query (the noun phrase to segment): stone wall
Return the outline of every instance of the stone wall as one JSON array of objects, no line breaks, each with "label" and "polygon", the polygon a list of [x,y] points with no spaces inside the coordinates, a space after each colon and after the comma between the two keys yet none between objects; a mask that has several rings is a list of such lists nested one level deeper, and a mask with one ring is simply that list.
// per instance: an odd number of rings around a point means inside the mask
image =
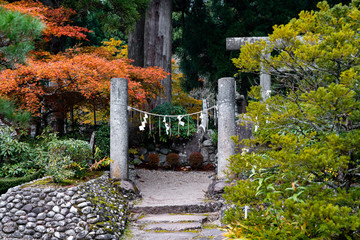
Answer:
[{"label": "stone wall", "polygon": [[211,135],[215,133],[211,130],[204,132],[200,127],[191,139],[185,142],[173,142],[171,146],[165,147],[160,144],[156,145],[154,150],[154,145],[150,148],[142,147],[138,153],[134,157],[135,162],[140,162],[140,156],[143,155],[145,163],[147,161],[147,157],[150,153],[154,153],[159,155],[160,162],[159,163],[159,167],[165,167],[168,165],[166,161],[166,155],[170,153],[175,153],[179,154],[179,159],[181,166],[189,166],[189,162],[188,160],[191,153],[196,152],[201,152],[204,158],[203,166],[210,164],[216,168],[217,164],[217,149],[216,144],[211,139]]},{"label": "stone wall", "polygon": [[121,194],[117,186],[111,183],[109,177],[109,173],[105,173],[103,176],[80,185],[67,188],[65,187],[59,188],[39,187],[29,186],[29,183],[9,189],[5,194],[1,195],[0,202],[0,239],[47,239],[51,240],[62,239],[70,240],[79,239],[119,239],[125,228],[127,217],[127,207],[126,195]]}]

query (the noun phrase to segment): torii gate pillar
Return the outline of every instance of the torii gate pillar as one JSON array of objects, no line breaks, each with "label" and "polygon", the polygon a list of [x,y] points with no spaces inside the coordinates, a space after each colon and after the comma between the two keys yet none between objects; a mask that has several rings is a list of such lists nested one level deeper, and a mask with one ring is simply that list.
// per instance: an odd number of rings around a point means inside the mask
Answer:
[{"label": "torii gate pillar", "polygon": [[[233,50],[240,50],[242,46],[248,43],[252,44],[256,42],[262,41],[269,42],[269,38],[267,37],[240,37],[236,38],[226,38],[226,50],[230,51]],[[261,95],[263,100],[265,100],[269,97],[271,89],[271,76],[261,64],[260,77],[260,85],[262,88]],[[269,58],[270,56],[268,53],[265,57],[265,58]]]},{"label": "torii gate pillar", "polygon": [[230,77],[226,78],[222,78],[218,80],[218,144],[218,158],[217,179],[226,179],[226,172],[228,163],[228,159],[235,154],[235,142],[230,138],[236,134],[235,129],[235,79]]},{"label": "torii gate pillar", "polygon": [[112,161],[110,165],[110,177],[114,179],[128,179],[128,114],[127,110],[128,100],[128,80],[123,78],[111,78],[110,103],[110,158]]}]

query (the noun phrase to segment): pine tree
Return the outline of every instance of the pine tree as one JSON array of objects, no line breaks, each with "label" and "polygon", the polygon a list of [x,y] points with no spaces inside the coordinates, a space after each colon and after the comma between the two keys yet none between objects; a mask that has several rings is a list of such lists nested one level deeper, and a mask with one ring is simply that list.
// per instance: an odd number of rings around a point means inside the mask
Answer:
[{"label": "pine tree", "polygon": [[12,68],[16,63],[23,63],[25,59],[28,52],[34,48],[34,41],[40,36],[41,32],[44,28],[44,24],[40,20],[30,16],[15,11],[11,11],[0,7],[0,70],[8,68]]},{"label": "pine tree", "polygon": [[[354,2],[348,6],[337,5],[332,8],[325,2],[318,3],[319,11],[302,11],[297,19],[292,19],[288,24],[275,26],[268,42],[248,44],[242,48],[239,58],[233,60],[236,66],[243,72],[258,72],[261,64],[273,77],[272,96],[266,100],[260,98],[260,87],[254,87],[250,93],[253,99],[250,103],[245,118],[256,126],[253,139],[243,141],[253,151],[249,153],[243,152],[232,157],[230,161],[230,176],[235,176],[234,183],[226,189],[226,199],[235,206],[226,213],[226,220],[229,224],[229,236],[234,238],[265,239],[360,239],[360,189],[358,184],[360,180],[360,87],[359,83],[360,51],[359,21],[360,17],[359,3]],[[246,219],[242,208],[246,205],[252,207],[251,212]],[[271,53],[269,58],[264,56]]]}]

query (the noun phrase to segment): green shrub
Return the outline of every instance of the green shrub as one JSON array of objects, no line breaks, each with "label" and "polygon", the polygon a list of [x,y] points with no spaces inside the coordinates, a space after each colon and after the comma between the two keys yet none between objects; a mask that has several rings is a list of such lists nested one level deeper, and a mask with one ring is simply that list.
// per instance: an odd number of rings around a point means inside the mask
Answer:
[{"label": "green shrub", "polygon": [[196,169],[201,167],[203,163],[204,157],[203,159],[203,155],[199,152],[193,152],[195,153],[191,153],[189,157],[189,161],[191,168]]},{"label": "green shrub", "polygon": [[175,153],[171,153],[166,156],[166,160],[170,167],[174,169],[175,169],[175,168],[180,166],[179,157],[179,155]]},{"label": "green shrub", "polygon": [[[242,120],[254,123],[253,138],[240,142],[253,150],[250,154],[245,151],[230,158],[228,176],[234,184],[226,187],[224,196],[228,204],[232,206],[225,214],[225,222],[228,226],[228,237],[235,239],[325,239],[333,240],[360,239],[360,188],[359,184],[360,154],[360,113],[359,56],[353,53],[359,49],[359,32],[360,22],[356,19],[360,18],[359,1],[354,1],[350,6],[337,5],[332,8],[325,2],[319,2],[319,12],[302,12],[297,19],[291,20],[289,24],[275,27],[268,43],[248,44],[242,48],[240,57],[233,61],[241,71],[252,71],[261,68],[276,74],[272,76],[273,88],[270,96],[265,99],[261,96],[260,87],[253,87],[249,95],[252,99]],[[244,206],[252,207],[245,219]],[[286,47],[280,49],[278,43]],[[263,55],[267,59],[261,62]]]},{"label": "green shrub", "polygon": [[157,169],[159,164],[159,155],[155,153],[152,153],[148,155],[149,167],[155,169]]},{"label": "green shrub", "polygon": [[[48,151],[50,159],[48,165],[45,165],[45,168],[50,175],[53,176],[56,181],[67,178],[71,177],[80,178],[84,175],[92,158],[92,153],[90,144],[88,142],[81,140],[67,139],[69,140],[54,140],[48,143]],[[62,168],[64,171],[60,172]]]},{"label": "green shrub", "polygon": [[1,194],[5,193],[8,189],[22,184],[36,179],[42,176],[43,172],[40,170],[38,170],[38,171],[30,175],[24,177],[12,178],[6,178],[0,179],[0,194]]},{"label": "green shrub", "polygon": [[100,152],[99,155],[99,159],[102,159],[110,156],[110,127],[108,124],[104,124],[96,131],[95,136],[95,145],[99,148]]},{"label": "green shrub", "polygon": [[59,183],[67,179],[68,179],[72,178],[76,176],[78,178],[82,176],[86,173],[81,171],[80,170],[78,177],[74,174],[78,171],[77,167],[73,166],[74,162],[71,160],[69,156],[67,156],[59,154],[53,154],[55,155],[50,155],[47,163],[44,167],[46,174],[52,177],[55,183]]},{"label": "green shrub", "polygon": [[[152,117],[153,131],[149,135],[154,136],[159,140],[163,142],[167,142],[171,140],[174,140],[178,138],[185,139],[189,139],[196,130],[196,124],[193,119],[189,116],[189,126],[188,123],[188,117],[183,117],[182,120],[185,123],[183,127],[177,123],[179,123],[178,119],[174,118],[166,118],[166,121],[169,126],[171,126],[171,134],[167,134],[165,125],[163,122],[163,118],[156,117]],[[182,115],[187,113],[183,107],[179,106],[175,106],[170,103],[165,103],[158,106],[151,111],[153,113],[163,115]],[[160,122],[160,127],[161,131],[159,135],[159,120]],[[171,125],[170,123],[171,120]]]},{"label": "green shrub", "polygon": [[19,141],[19,139],[15,137],[15,133],[14,128],[9,127],[5,127],[0,129],[0,177],[21,177],[30,175],[37,171],[41,167],[38,163],[40,160],[46,157],[46,152],[44,152],[42,148],[38,146],[33,146],[28,143]]}]

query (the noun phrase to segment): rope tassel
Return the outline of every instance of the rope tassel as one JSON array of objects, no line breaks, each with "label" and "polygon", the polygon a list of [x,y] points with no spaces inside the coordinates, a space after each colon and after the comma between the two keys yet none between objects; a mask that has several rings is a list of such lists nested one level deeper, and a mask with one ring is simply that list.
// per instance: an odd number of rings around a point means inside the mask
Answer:
[{"label": "rope tassel", "polygon": [[141,126],[139,126],[140,131],[144,131],[145,129],[145,128],[147,121],[148,116],[146,113],[141,124]]},{"label": "rope tassel", "polygon": [[165,115],[163,120],[165,127],[167,136],[168,134],[169,136],[169,132],[170,128],[166,121],[166,117]]}]

